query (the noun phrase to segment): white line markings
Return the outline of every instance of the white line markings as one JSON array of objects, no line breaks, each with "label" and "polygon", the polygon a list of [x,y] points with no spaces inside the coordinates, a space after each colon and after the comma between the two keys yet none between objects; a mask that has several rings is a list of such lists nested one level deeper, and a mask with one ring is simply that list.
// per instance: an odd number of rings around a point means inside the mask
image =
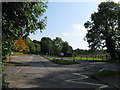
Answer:
[{"label": "white line markings", "polygon": [[74,81],[77,80],[81,80],[89,78],[88,76],[77,73],[72,73],[75,75],[82,76],[80,78],[74,79],[64,80],[67,82],[79,83],[83,84],[94,85],[101,86],[95,89],[96,90],[101,90],[103,88],[107,88],[108,86],[109,85],[98,84],[94,83],[86,82]]},{"label": "white line markings", "polygon": [[[15,75],[19,73],[24,67],[23,65],[15,74]],[[30,60],[34,57],[32,55],[32,57],[27,61],[32,61]]]}]

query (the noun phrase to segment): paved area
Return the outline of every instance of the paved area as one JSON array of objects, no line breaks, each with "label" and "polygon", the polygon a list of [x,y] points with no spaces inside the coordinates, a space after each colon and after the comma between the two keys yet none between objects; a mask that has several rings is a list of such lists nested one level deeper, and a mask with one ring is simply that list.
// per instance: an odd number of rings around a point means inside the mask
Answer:
[{"label": "paved area", "polygon": [[[94,90],[103,90],[107,88],[111,88],[112,89],[117,90],[114,85],[111,85],[89,77],[89,75],[98,70],[105,69],[112,69],[117,70],[118,68],[117,64],[114,64],[102,62],[81,62],[80,64],[68,65],[58,65],[40,56],[32,55],[28,55],[24,56],[14,56],[13,60],[11,61],[24,63],[30,65],[28,66],[6,66],[6,69],[4,73],[5,73],[9,76],[6,77],[6,82],[9,83],[9,87],[12,88],[86,88]],[[115,83],[117,87],[118,83]],[[113,80],[114,82],[114,79]]]}]

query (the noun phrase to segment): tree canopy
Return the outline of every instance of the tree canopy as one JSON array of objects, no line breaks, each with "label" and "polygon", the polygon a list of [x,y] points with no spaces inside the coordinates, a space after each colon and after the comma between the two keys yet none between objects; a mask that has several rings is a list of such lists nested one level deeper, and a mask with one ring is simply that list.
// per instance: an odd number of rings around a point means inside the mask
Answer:
[{"label": "tree canopy", "polygon": [[3,56],[7,54],[11,45],[11,41],[14,40],[18,39],[18,37],[23,36],[21,37],[25,37],[27,36],[31,33],[35,33],[33,32],[39,29],[41,31],[45,29],[47,17],[45,15],[43,18],[43,15],[47,8],[47,3],[46,1],[42,1],[40,2],[3,2],[2,5],[2,52],[3,52],[2,54]]},{"label": "tree canopy", "polygon": [[12,49],[16,51],[20,52],[24,51],[29,52],[29,47],[28,46],[24,41],[22,37],[19,37],[18,40],[13,41],[13,45]]},{"label": "tree canopy", "polygon": [[43,37],[40,42],[41,48],[41,53],[47,55],[45,54],[51,55],[60,56],[60,53],[64,53],[64,56],[72,56],[73,51],[72,47],[67,43],[69,42],[63,41],[60,37],[56,37],[56,38],[52,40],[51,38],[47,37]]},{"label": "tree canopy", "polygon": [[91,21],[87,21],[84,25],[88,30],[87,34],[86,35],[87,42],[89,43],[89,47],[93,50],[98,49],[102,49],[106,47],[107,48],[107,52],[109,52],[111,56],[111,58],[115,59],[116,58],[118,57],[118,53],[117,53],[120,48],[120,20],[119,21],[120,17],[120,4],[118,3],[112,2],[114,1],[111,1],[107,2],[103,2],[100,4],[99,4],[98,8],[98,12],[93,12],[95,13],[91,14]]}]

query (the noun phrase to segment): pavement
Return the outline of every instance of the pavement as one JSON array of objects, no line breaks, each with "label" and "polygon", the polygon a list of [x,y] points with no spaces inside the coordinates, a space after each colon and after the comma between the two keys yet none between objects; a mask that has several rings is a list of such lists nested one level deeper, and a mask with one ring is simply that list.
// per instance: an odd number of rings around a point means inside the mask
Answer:
[{"label": "pavement", "polygon": [[98,62],[87,62],[83,61],[79,64],[67,65],[59,65],[52,62],[40,56],[36,55],[26,55],[24,56],[12,56],[12,61],[14,62],[18,62],[23,63],[29,65],[27,66],[5,66],[6,68],[4,72],[5,73],[7,74],[6,81],[8,84],[9,88],[15,88],[19,89],[26,88],[86,88],[92,90],[103,90],[108,88],[113,90],[117,90],[120,89],[119,76],[109,77],[90,77],[88,76],[99,70],[116,70],[120,69],[120,65],[116,64],[116,63]]}]

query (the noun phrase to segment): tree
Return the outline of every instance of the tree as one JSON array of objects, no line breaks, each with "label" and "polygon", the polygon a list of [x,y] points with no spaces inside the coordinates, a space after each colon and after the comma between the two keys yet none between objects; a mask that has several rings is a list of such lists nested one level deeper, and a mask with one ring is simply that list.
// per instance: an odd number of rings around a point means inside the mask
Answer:
[{"label": "tree", "polygon": [[91,21],[92,22],[88,21],[84,24],[85,28],[89,29],[88,30],[88,33],[86,35],[87,42],[89,43],[89,46],[92,50],[104,48],[106,47],[107,48],[107,52],[109,52],[111,56],[112,59],[116,59],[117,57],[117,49],[120,48],[120,42],[119,44],[120,38],[120,19],[119,21],[120,17],[120,5],[119,3],[115,3],[111,1],[107,2],[102,2],[98,7],[98,12],[93,12],[95,13],[91,14]]},{"label": "tree", "polygon": [[24,37],[24,40],[28,46],[30,51],[29,53],[34,54],[39,54],[41,49],[40,48],[40,42],[35,40],[32,41],[30,38],[26,37],[25,39]]},{"label": "tree", "polygon": [[60,56],[60,55],[62,48],[62,44],[64,41],[59,37],[55,37],[57,38],[53,39],[53,43],[54,47],[53,45],[53,51],[54,55]]},{"label": "tree", "polygon": [[71,46],[69,46],[68,42],[64,41],[66,42],[62,43],[63,47],[62,45],[62,50],[61,50],[63,54],[64,52],[64,56],[68,57],[71,56],[72,56],[73,50]]},{"label": "tree", "polygon": [[51,55],[52,49],[52,42],[51,38],[47,37],[43,37],[41,40],[40,45],[41,43],[41,51],[43,54],[47,54]]},{"label": "tree", "polygon": [[35,54],[40,54],[41,50],[40,41],[34,40],[33,40],[35,47],[36,51],[35,49]]},{"label": "tree", "polygon": [[46,1],[41,1],[43,2],[3,2],[2,5],[2,53],[3,51],[2,55],[5,56],[8,52],[10,50],[12,43],[11,45],[11,41],[15,40],[20,36],[25,37],[29,35],[30,33],[34,33],[35,30],[39,29],[41,32],[44,28],[45,30],[46,22],[46,18],[47,20],[46,16],[44,17],[42,17],[42,16],[46,10],[47,9],[47,5]]},{"label": "tree", "polygon": [[40,54],[40,50],[41,50],[40,44],[36,43],[34,43],[36,49],[35,54]]},{"label": "tree", "polygon": [[25,51],[29,52],[29,48],[27,44],[26,46],[26,44],[22,38],[23,37],[19,37],[17,41],[16,39],[13,43],[13,48],[12,46],[13,50],[20,52]]},{"label": "tree", "polygon": [[30,53],[33,54],[35,54],[36,50],[34,43],[34,42],[31,41],[29,44]]}]

